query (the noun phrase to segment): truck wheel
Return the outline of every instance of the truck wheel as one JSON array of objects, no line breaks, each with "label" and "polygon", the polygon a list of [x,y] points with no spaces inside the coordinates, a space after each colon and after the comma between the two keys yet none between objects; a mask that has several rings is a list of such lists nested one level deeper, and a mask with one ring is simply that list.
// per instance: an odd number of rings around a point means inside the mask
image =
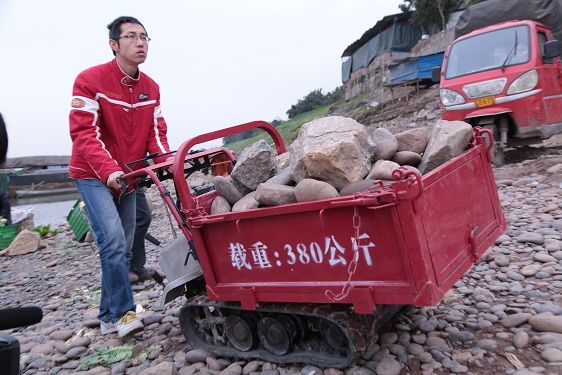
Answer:
[{"label": "truck wheel", "polygon": [[499,130],[497,125],[487,125],[483,127],[490,130],[493,132],[494,143],[491,150],[492,156],[492,164],[496,167],[500,167],[504,165],[505,159],[505,152],[500,142],[500,135]]}]

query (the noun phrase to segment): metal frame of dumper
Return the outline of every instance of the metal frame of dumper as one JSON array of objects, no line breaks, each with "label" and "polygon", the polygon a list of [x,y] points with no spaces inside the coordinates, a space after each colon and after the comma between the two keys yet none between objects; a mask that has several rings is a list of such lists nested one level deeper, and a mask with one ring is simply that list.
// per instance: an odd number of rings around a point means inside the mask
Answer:
[{"label": "metal frame of dumper", "polygon": [[[393,181],[385,186],[377,180],[367,191],[350,196],[211,215],[210,206],[217,194],[215,190],[196,197],[191,193],[185,176],[186,166],[196,159],[224,152],[235,164],[233,152],[223,147],[189,154],[194,145],[257,128],[265,130],[273,139],[278,155],[286,151],[282,138],[273,126],[263,121],[256,121],[197,136],[184,142],[178,150],[173,161],[157,164],[124,175],[130,186],[143,179],[155,184],[187,241],[186,257],[193,248],[202,270],[207,293],[210,300],[239,302],[243,310],[254,310],[258,304],[279,302],[350,304],[358,314],[372,314],[380,304],[400,304],[428,306],[438,303],[448,291],[494,242],[505,229],[505,219],[501,208],[491,167],[491,131],[475,128],[469,149],[423,176],[414,168],[402,167],[393,173]],[[176,200],[161,182],[172,177],[176,193]],[[185,280],[169,280],[174,288],[177,292]]]}]

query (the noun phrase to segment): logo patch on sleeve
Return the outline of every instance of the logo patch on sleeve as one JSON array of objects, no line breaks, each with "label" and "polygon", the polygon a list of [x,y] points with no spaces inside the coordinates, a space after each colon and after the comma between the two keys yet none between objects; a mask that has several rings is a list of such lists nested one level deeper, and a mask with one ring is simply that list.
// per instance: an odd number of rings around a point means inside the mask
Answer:
[{"label": "logo patch on sleeve", "polygon": [[73,98],[71,103],[71,107],[74,108],[81,108],[85,107],[85,101],[79,98]]},{"label": "logo patch on sleeve", "polygon": [[148,99],[149,98],[148,94],[144,93],[140,93],[138,97],[139,100],[143,101]]}]

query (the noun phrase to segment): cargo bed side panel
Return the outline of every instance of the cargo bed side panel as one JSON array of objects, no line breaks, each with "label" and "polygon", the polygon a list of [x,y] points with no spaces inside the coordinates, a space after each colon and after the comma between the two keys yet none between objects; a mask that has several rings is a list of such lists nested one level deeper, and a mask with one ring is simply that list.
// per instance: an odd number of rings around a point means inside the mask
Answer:
[{"label": "cargo bed side panel", "polygon": [[469,266],[483,253],[504,230],[504,220],[490,168],[484,153],[466,153],[457,163],[445,165],[424,178],[424,193],[416,203],[420,213],[430,253],[437,285],[446,289],[457,281],[451,281],[452,276],[464,273]]},{"label": "cargo bed side panel", "polygon": [[[211,265],[204,273],[212,272],[216,283],[210,286],[218,297],[232,300],[232,294],[239,291],[251,289],[257,301],[280,302],[302,301],[315,302],[333,302],[325,295],[328,289],[338,294],[348,282],[351,263],[357,250],[357,267],[352,279],[354,288],[366,288],[367,294],[375,297],[386,294],[395,300],[396,295],[403,295],[409,302],[415,297],[415,291],[409,258],[413,254],[405,248],[395,205],[380,208],[364,207],[331,208],[279,214],[280,208],[270,208],[274,215],[234,220],[225,220],[207,225],[199,232]],[[339,302],[351,303],[351,295]],[[353,225],[355,213],[357,228]]]}]

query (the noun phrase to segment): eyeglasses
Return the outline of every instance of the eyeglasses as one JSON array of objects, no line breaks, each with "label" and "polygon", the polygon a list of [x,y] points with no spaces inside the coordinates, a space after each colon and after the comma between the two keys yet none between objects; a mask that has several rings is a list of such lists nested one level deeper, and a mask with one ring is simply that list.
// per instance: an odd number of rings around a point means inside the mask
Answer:
[{"label": "eyeglasses", "polygon": [[146,42],[150,42],[151,40],[152,39],[145,34],[136,35],[138,34],[131,33],[123,36],[118,37],[117,39],[125,38],[131,41],[135,41],[140,39],[141,41]]}]

